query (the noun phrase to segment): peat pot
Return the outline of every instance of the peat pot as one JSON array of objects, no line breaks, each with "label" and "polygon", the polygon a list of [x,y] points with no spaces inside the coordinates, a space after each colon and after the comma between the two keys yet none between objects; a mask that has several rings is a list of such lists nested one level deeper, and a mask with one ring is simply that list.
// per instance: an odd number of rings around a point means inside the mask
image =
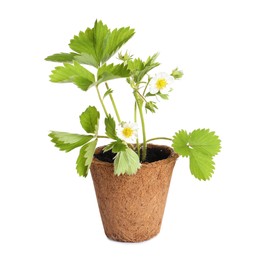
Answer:
[{"label": "peat pot", "polygon": [[148,151],[147,162],[143,163],[141,167],[136,174],[130,176],[126,174],[118,176],[114,175],[114,167],[112,162],[113,156],[106,155],[110,152],[103,153],[103,147],[97,147],[93,161],[90,168],[97,198],[99,208],[106,236],[110,239],[125,242],[138,242],[147,240],[157,235],[160,231],[167,195],[174,166],[178,156],[171,148],[167,146],[148,144],[147,151]]}]

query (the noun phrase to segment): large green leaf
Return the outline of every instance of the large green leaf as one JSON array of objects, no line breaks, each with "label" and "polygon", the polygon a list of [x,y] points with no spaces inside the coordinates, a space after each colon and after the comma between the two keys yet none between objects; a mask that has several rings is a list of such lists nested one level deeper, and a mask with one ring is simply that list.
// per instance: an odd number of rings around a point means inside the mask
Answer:
[{"label": "large green leaf", "polygon": [[118,152],[115,158],[114,163],[114,174],[117,175],[126,174],[131,175],[136,173],[141,166],[138,155],[130,148],[128,147],[123,151]]},{"label": "large green leaf", "polygon": [[60,83],[72,82],[78,86],[81,89],[85,91],[94,83],[95,79],[93,74],[85,68],[78,63],[78,62],[74,61],[73,64],[65,63],[64,62],[64,66],[59,66],[55,68],[50,76],[50,80],[53,82]]},{"label": "large green leaf", "polygon": [[113,79],[122,78],[128,77],[130,75],[130,71],[128,70],[127,66],[122,63],[123,64],[118,64],[116,65],[112,64],[108,65],[104,64],[103,66],[98,69],[98,81],[94,84],[99,84]]},{"label": "large green leaf", "polygon": [[54,131],[50,131],[52,132],[48,135],[52,138],[51,141],[56,144],[54,145],[60,149],[60,150],[68,152],[74,149],[75,148],[80,146],[90,141],[93,137],[93,135],[82,135],[64,132]]},{"label": "large green leaf", "polygon": [[116,126],[116,125],[115,121],[111,115],[110,114],[107,118],[106,116],[104,123],[105,121],[105,131],[107,136],[113,139],[117,139]]},{"label": "large green leaf", "polygon": [[209,180],[212,175],[214,172],[214,162],[212,156],[208,156],[202,153],[195,150],[191,150],[190,157],[190,170],[193,175],[200,180]]},{"label": "large green leaf", "polygon": [[97,21],[96,19],[93,30],[94,37],[93,37],[96,56],[99,62],[102,62],[103,58],[103,53],[107,44],[108,37],[110,33],[110,31],[107,26],[108,25],[103,24],[102,21]]},{"label": "large green leaf", "polygon": [[75,56],[74,59],[80,63],[81,64],[85,64],[90,65],[96,67],[98,66],[98,64],[95,58],[90,54],[84,53],[80,53],[80,54]]},{"label": "large green leaf", "polygon": [[100,62],[96,54],[95,46],[94,45],[95,43],[93,29],[87,28],[85,32],[80,31],[80,32],[78,36],[73,36],[75,37],[71,40],[69,45],[71,49],[81,54],[84,53],[89,55],[92,56],[93,62],[96,68],[97,67],[98,67]]},{"label": "large green leaf", "polygon": [[80,116],[80,122],[84,130],[88,133],[90,133],[97,134],[98,130],[100,114],[98,110],[93,106],[89,106]]},{"label": "large green leaf", "polygon": [[221,141],[215,134],[208,129],[198,129],[193,131],[189,134],[184,130],[180,130],[173,138],[173,142],[172,146],[177,153],[183,156],[190,157],[190,170],[193,175],[200,180],[205,180],[209,179],[212,175],[214,171],[214,164],[213,157],[219,152],[221,147],[220,145]]},{"label": "large green leaf", "polygon": [[215,135],[215,132],[210,132],[209,129],[196,129],[198,130],[194,130],[190,135],[189,140],[189,145],[195,150],[211,156],[217,155],[221,148],[220,141],[219,137]]},{"label": "large green leaf", "polygon": [[94,28],[89,28],[84,32],[80,32],[78,36],[74,36],[69,45],[71,49],[77,52],[83,56],[85,53],[87,56],[82,57],[81,60],[84,63],[97,67],[109,60],[111,56],[115,54],[119,50],[121,46],[129,40],[134,34],[134,30],[128,27],[124,28],[116,29],[112,31],[104,24],[100,21],[95,21]]},{"label": "large green leaf", "polygon": [[101,62],[104,63],[112,57],[121,47],[124,44],[134,35],[135,31],[129,27],[123,27],[119,29],[114,29],[113,31],[109,33],[105,46],[105,50],[104,48],[102,59]]},{"label": "large green leaf", "polygon": [[188,157],[190,154],[189,140],[189,136],[187,132],[188,131],[183,130],[179,130],[181,131],[177,132],[173,138],[173,142],[172,146],[175,152],[183,156],[184,158],[184,156]]},{"label": "large green leaf", "polygon": [[76,162],[76,167],[77,171],[80,176],[86,177],[91,164],[98,140],[96,138],[95,140],[83,146],[80,150],[80,152]]},{"label": "large green leaf", "polygon": [[59,53],[51,55],[44,59],[47,61],[58,62],[71,62],[73,61],[75,56],[79,54],[75,53],[71,52],[72,53]]},{"label": "large green leaf", "polygon": [[175,151],[183,156],[189,156],[191,150],[194,150],[207,155],[211,156],[215,156],[220,151],[221,147],[221,142],[218,136],[215,135],[215,132],[213,132],[208,129],[198,129],[193,131],[189,134],[184,130],[180,130],[173,138],[173,147]]}]

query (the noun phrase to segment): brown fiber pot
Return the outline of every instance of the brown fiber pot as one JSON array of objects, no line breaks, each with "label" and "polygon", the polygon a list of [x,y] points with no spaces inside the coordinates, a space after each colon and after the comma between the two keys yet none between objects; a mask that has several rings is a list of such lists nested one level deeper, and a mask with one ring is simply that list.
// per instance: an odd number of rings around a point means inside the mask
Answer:
[{"label": "brown fiber pot", "polygon": [[[94,157],[93,161],[90,168],[95,189],[99,208],[106,236],[113,240],[125,242],[138,242],[147,240],[157,235],[160,231],[167,195],[174,166],[178,156],[171,148],[166,146],[148,145],[148,149],[152,147],[162,149],[169,155],[168,158],[150,163],[143,163],[141,167],[136,174],[130,176],[125,174],[120,176],[114,175],[114,168],[112,163],[101,161]],[[101,152],[104,147],[98,147],[95,153],[97,154]]]}]

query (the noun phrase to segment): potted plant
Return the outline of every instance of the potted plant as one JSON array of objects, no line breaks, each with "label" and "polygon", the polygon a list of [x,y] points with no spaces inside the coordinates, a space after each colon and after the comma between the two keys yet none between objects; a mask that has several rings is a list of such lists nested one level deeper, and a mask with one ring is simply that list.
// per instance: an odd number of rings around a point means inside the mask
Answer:
[{"label": "potted plant", "polygon": [[[154,137],[147,140],[145,116],[145,112],[155,113],[158,108],[158,101],[167,99],[175,81],[183,76],[182,72],[176,68],[170,73],[153,73],[152,70],[161,65],[156,61],[158,54],[151,55],[145,61],[127,54],[118,54],[119,61],[115,64],[109,61],[124,44],[134,35],[135,31],[129,27],[111,30],[101,21],[95,21],[93,28],[87,28],[83,33],[82,31],[70,41],[69,46],[73,52],[67,53],[58,53],[47,57],[46,61],[60,62],[64,64],[55,68],[50,75],[51,82],[62,83],[72,82],[84,92],[92,88],[96,89],[98,99],[102,112],[94,106],[88,106],[80,116],[80,122],[86,134],[79,134],[56,131],[51,131],[49,135],[51,139],[60,150],[68,152],[80,146],[80,151],[76,163],[76,168],[79,175],[85,177],[91,171],[102,221],[106,235],[112,240],[135,242],[147,240],[159,233],[161,225],[169,186],[176,159],[180,156],[189,158],[190,170],[193,176],[200,180],[208,180],[214,172],[214,157],[220,150],[220,139],[210,129],[198,129],[189,133],[185,130],[180,130],[171,137]],[[114,85],[109,86],[108,82],[120,78],[126,79],[126,87],[130,89],[130,98],[133,104],[134,117],[127,121],[123,121],[114,98]],[[170,141],[171,147],[164,145],[155,145],[151,143],[161,139]],[[100,138],[106,139],[105,147],[97,147],[97,143]],[[109,99],[113,107],[109,108],[105,105],[105,99]],[[99,120],[104,120],[105,128],[99,129]]]}]

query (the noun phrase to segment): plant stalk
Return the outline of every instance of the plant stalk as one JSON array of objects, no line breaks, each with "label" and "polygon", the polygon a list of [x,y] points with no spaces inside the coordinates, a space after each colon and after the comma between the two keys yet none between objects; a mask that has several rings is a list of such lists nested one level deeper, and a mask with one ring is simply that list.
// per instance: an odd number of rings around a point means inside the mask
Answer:
[{"label": "plant stalk", "polygon": [[147,143],[155,140],[164,140],[173,141],[173,139],[172,138],[162,137],[157,137],[149,139],[145,142]]},{"label": "plant stalk", "polygon": [[99,90],[98,85],[96,85],[96,90],[101,104],[103,108],[104,112],[106,116],[107,117],[108,117],[108,113],[102,98]]},{"label": "plant stalk", "polygon": [[149,79],[145,87],[143,92],[143,96],[145,96],[147,88],[150,82]]},{"label": "plant stalk", "polygon": [[[113,96],[110,92],[109,96],[113,107],[117,118],[118,122],[121,123],[121,119],[119,114],[118,112],[118,108],[117,110],[116,104],[114,100]],[[107,82],[104,84],[106,85],[106,89],[109,90],[109,87]]]},{"label": "plant stalk", "polygon": [[109,139],[109,137],[108,136],[98,135],[97,134],[97,138],[105,138]]},{"label": "plant stalk", "polygon": [[[137,123],[137,104],[135,101],[134,108],[134,122]],[[140,158],[140,146],[139,139],[137,136],[136,140],[137,150],[138,157]]]},{"label": "plant stalk", "polygon": [[134,94],[138,108],[141,121],[142,130],[143,138],[142,155],[142,162],[146,160],[147,152],[146,134],[146,131],[144,117],[142,106],[143,108],[143,100],[139,100],[141,99],[141,96],[137,93],[139,93],[138,91],[134,91]]}]

